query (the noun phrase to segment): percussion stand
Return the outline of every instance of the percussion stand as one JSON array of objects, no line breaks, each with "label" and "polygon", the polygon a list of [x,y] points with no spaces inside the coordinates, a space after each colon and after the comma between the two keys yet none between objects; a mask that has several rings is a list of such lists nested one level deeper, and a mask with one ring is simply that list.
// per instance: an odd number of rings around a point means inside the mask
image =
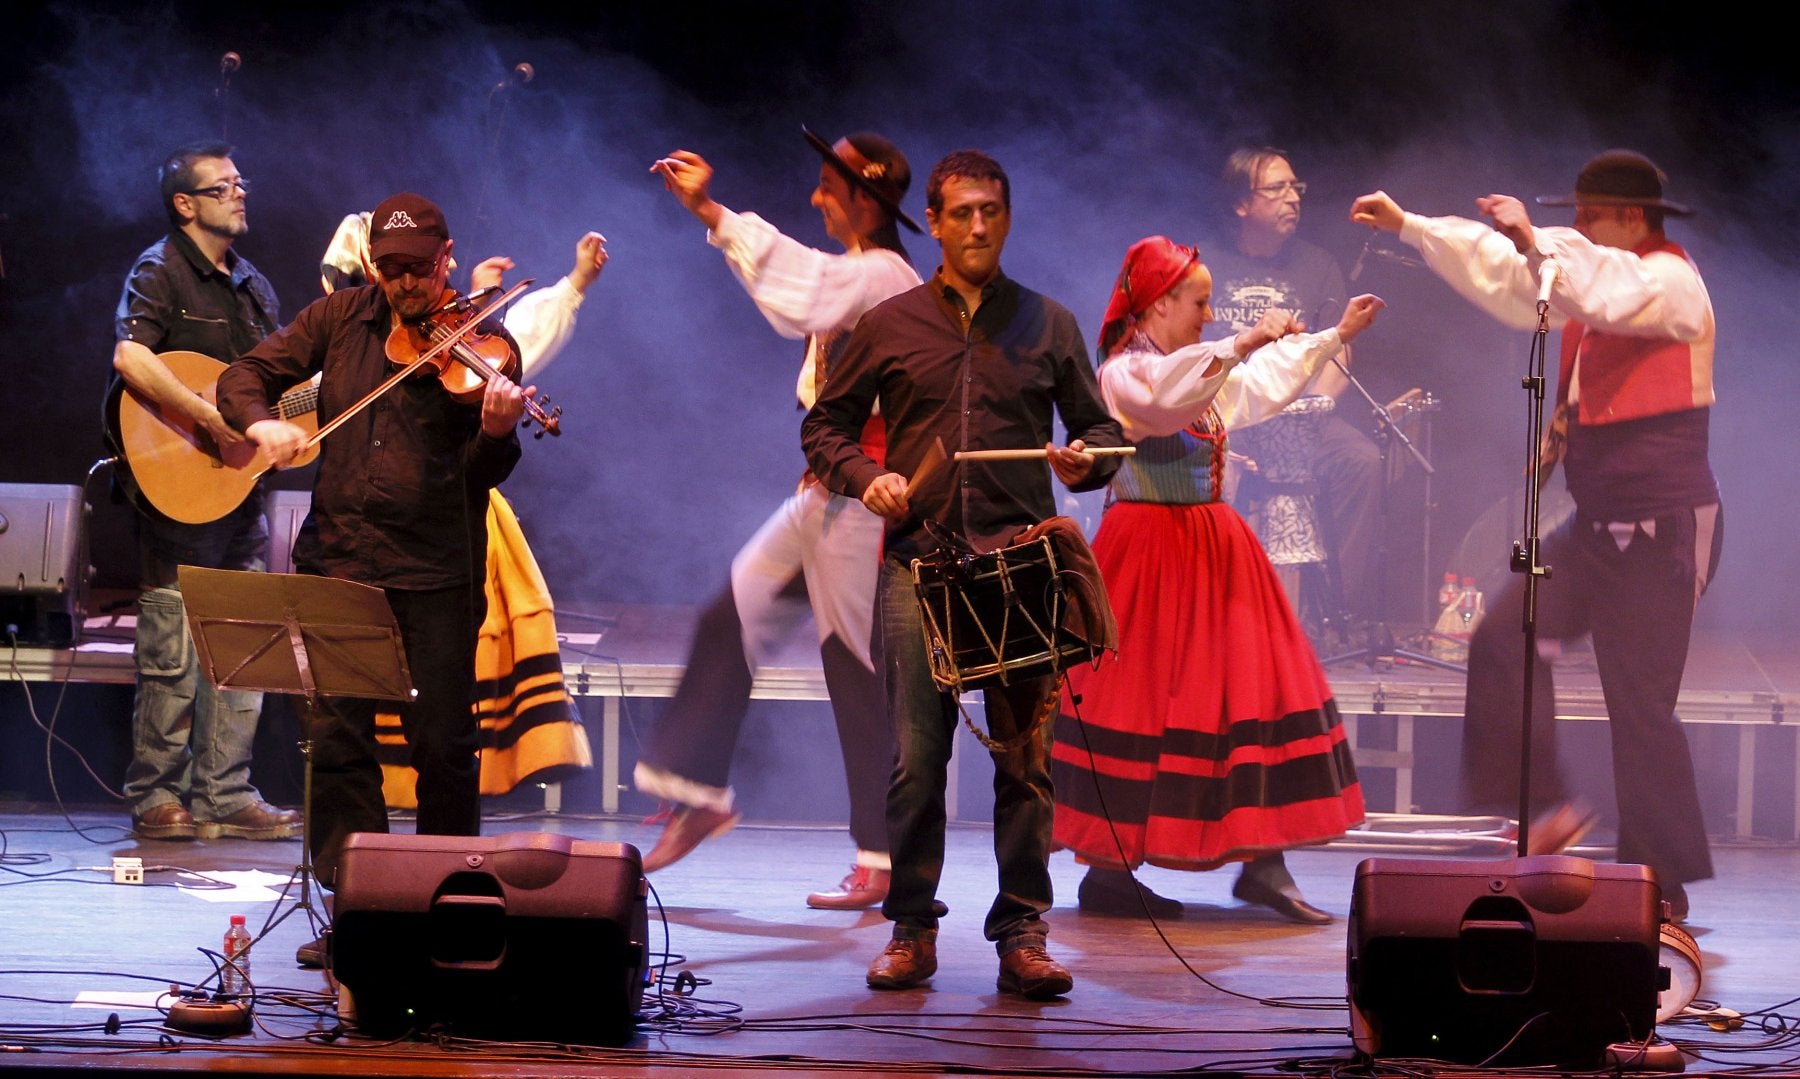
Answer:
[{"label": "percussion stand", "polygon": [[1419,463],[1429,481],[1435,468],[1398,426],[1388,412],[1353,375],[1339,357],[1334,355],[1331,360],[1370,408],[1376,420],[1381,472],[1378,517],[1381,523],[1375,596],[1379,613],[1363,647],[1322,659],[1323,666],[1355,661],[1364,662],[1372,670],[1382,661],[1403,661],[1463,673],[1463,666],[1434,656],[1397,647],[1392,630],[1386,619],[1387,603],[1386,589],[1389,569],[1390,463],[1392,445],[1397,442]]}]

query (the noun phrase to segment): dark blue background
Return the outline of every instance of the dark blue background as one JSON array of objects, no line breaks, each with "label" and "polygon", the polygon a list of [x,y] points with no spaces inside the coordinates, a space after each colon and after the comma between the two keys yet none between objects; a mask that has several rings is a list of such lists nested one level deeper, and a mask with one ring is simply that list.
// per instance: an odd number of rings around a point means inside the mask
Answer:
[{"label": "dark blue background", "polygon": [[[692,220],[645,170],[677,146],[702,152],[718,167],[715,195],[812,243],[829,244],[807,199],[819,164],[797,133],[882,129],[908,152],[920,180],[905,205],[923,219],[923,176],[942,153],[969,145],[992,151],[1013,174],[1015,217],[1006,270],[1073,308],[1091,339],[1124,247],[1150,232],[1210,243],[1221,202],[1211,180],[1235,144],[1282,145],[1310,186],[1301,233],[1351,264],[1368,233],[1345,220],[1351,197],[1381,187],[1422,213],[1470,213],[1476,195],[1563,193],[1592,152],[1622,144],[1651,154],[1701,216],[1672,226],[1703,268],[1719,317],[1714,457],[1730,520],[1724,570],[1701,615],[1709,623],[1792,626],[1797,578],[1794,325],[1796,94],[1784,42],[1739,21],[1707,25],[1688,3],[930,3],[596,4],[581,15],[526,14],[538,5],[428,3],[270,5],[49,3],[14,8],[0,117],[7,163],[0,185],[0,355],[9,405],[0,432],[0,482],[77,483],[99,453],[98,404],[110,370],[111,314],[129,260],[164,229],[153,170],[172,145],[225,132],[255,187],[241,250],[273,278],[288,317],[318,294],[317,259],[338,219],[401,188],[422,191],[445,206],[463,265],[503,252],[545,284],[566,271],[576,236],[590,227],[606,233],[614,260],[584,306],[575,342],[539,380],[565,408],[565,437],[533,444],[508,488],[560,599],[693,602],[722,583],[729,555],[794,483],[801,469],[791,392],[800,347],[771,333]],[[1359,282],[1392,305],[1358,350],[1361,372],[1379,397],[1420,384],[1446,401],[1433,423],[1439,475],[1433,565],[1402,564],[1406,581],[1434,576],[1482,515],[1518,488],[1527,400],[1518,387],[1528,342],[1483,318],[1422,271],[1374,262]],[[97,500],[95,556],[104,582],[131,582],[126,511]],[[1416,506],[1395,534],[1403,556],[1418,549]],[[221,98],[219,57],[237,51],[244,63]],[[932,241],[908,236],[921,272],[936,265]],[[518,62],[533,64],[534,81],[495,93]],[[1503,559],[1509,532],[1481,541]]]}]

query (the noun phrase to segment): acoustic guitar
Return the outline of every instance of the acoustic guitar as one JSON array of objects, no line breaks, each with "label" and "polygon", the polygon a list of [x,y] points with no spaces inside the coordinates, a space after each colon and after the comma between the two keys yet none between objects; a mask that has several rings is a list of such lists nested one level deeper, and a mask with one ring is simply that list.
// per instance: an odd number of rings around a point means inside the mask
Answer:
[{"label": "acoustic guitar", "polygon": [[[118,445],[141,495],[157,510],[174,520],[195,524],[218,520],[242,504],[266,468],[253,442],[245,441],[221,449],[209,432],[180,413],[171,412],[127,386],[118,401]],[[158,355],[178,381],[216,406],[216,382],[227,365],[197,352],[173,351]],[[298,425],[310,436],[317,431],[318,384],[316,378],[292,388],[279,398],[274,409],[278,418]],[[308,448],[287,467],[300,467],[317,458],[318,446]]]}]

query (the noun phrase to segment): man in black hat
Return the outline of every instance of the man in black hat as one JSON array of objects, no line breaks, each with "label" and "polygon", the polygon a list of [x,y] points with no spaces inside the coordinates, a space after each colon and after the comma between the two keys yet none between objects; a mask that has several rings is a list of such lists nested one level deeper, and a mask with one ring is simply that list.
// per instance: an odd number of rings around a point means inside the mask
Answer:
[{"label": "man in black hat", "polygon": [[[463,403],[430,374],[403,380],[348,419],[322,442],[312,506],[292,551],[296,570],[381,587],[395,612],[417,698],[399,709],[417,777],[419,834],[479,835],[478,728],[473,705],[476,636],[485,614],[486,511],[489,491],[509,476],[521,453],[516,431],[528,392],[502,376],[488,381],[479,402]],[[219,379],[219,407],[226,420],[252,440],[271,468],[292,460],[307,439],[304,430],[276,417],[271,407],[282,391],[321,372],[318,418],[328,424],[359,402],[397,370],[384,351],[391,331],[438,308],[446,290],[453,242],[438,206],[409,192],[381,202],[371,218],[370,247],[378,283],[338,290],[304,308],[292,322],[233,363]],[[348,833],[389,830],[374,739],[374,700],[325,698],[306,724],[312,740],[316,817],[309,837],[321,882],[333,883],[339,848]]]},{"label": "man in black hat", "polygon": [[[807,905],[822,909],[861,909],[880,903],[888,893],[890,865],[883,807],[895,747],[885,708],[873,621],[883,522],[856,499],[829,492],[808,472],[797,489],[734,557],[728,586],[703,612],[679,687],[634,773],[637,788],[676,805],[664,832],[643,861],[650,872],[682,858],[707,837],[728,830],[739,818],[727,780],[757,667],[768,660],[811,611],[817,628],[826,683],[834,713],[849,791],[851,836],[857,848],[851,871],[839,883],[808,894]],[[920,283],[899,239],[898,224],[919,231],[899,205],[911,181],[907,159],[892,142],[877,134],[858,132],[829,145],[805,128],[802,133],[823,159],[811,201],[844,254],[825,253],[788,238],[754,213],[736,214],[710,197],[713,170],[699,154],[678,150],[651,166],[678,200],[709,229],[708,236],[777,333],[807,342],[795,395],[803,409],[813,405],[852,328],[869,308]],[[876,417],[864,429],[864,442],[879,455],[883,428]]]},{"label": "man in black hat", "polygon": [[[1540,655],[1534,657],[1532,800],[1543,805],[1564,798],[1554,743],[1553,690],[1546,654],[1563,640],[1590,633],[1611,726],[1619,821],[1618,858],[1655,868],[1675,921],[1689,913],[1684,883],[1713,875],[1688,745],[1674,711],[1688,650],[1694,608],[1717,566],[1722,536],[1720,497],[1707,457],[1715,328],[1709,296],[1692,260],[1663,233],[1664,217],[1689,215],[1689,208],[1663,198],[1664,173],[1640,153],[1611,149],[1588,161],[1569,196],[1539,198],[1541,205],[1575,206],[1575,227],[1535,227],[1522,201],[1502,194],[1478,198],[1475,205],[1491,223],[1408,214],[1382,191],[1354,200],[1351,219],[1393,231],[1420,250],[1433,270],[1485,311],[1521,328],[1536,326],[1537,297],[1550,275],[1549,307],[1564,318],[1556,413],[1542,453],[1546,467],[1563,461],[1576,515],[1542,541],[1540,561],[1554,570],[1539,586]],[[1481,810],[1504,809],[1517,798],[1517,728],[1523,695],[1523,577],[1515,577],[1492,604],[1470,645],[1463,768],[1466,793]],[[1580,836],[1587,822],[1564,806],[1530,836],[1532,853],[1558,850]]]}]

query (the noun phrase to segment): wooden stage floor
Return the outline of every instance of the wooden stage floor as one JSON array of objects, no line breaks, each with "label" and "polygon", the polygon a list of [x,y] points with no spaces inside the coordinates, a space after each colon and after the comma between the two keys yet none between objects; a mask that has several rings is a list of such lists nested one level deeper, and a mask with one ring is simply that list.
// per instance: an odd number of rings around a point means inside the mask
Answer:
[{"label": "wooden stage floor", "polygon": [[[959,752],[948,860],[939,972],[925,988],[888,994],[867,990],[862,974],[889,934],[880,914],[808,911],[803,893],[842,876],[850,843],[829,803],[843,798],[817,657],[804,632],[757,680],[758,709],[740,747],[740,802],[754,819],[653,877],[651,946],[662,969],[635,1039],[622,1048],[578,1050],[518,1043],[378,1042],[343,1032],[324,975],[294,967],[293,949],[313,936],[304,913],[289,913],[256,946],[257,1025],[250,1034],[216,1040],[163,1030],[157,992],[206,980],[229,913],[245,913],[254,931],[294,908],[278,897],[299,856],[298,842],[138,843],[118,807],[61,812],[38,793],[0,808],[0,1070],[323,1075],[640,1076],[861,1073],[872,1075],[1137,1075],[1198,1072],[1415,1074],[1458,1070],[1381,1061],[1372,1069],[1346,1068],[1354,1060],[1344,1003],[1347,913],[1356,865],[1373,854],[1500,856],[1505,844],[1489,833],[1438,843],[1405,835],[1418,817],[1378,819],[1369,833],[1288,859],[1309,898],[1340,918],[1325,928],[1298,927],[1229,898],[1234,869],[1202,875],[1147,869],[1145,883],[1187,904],[1185,918],[1160,925],[1080,913],[1073,902],[1082,870],[1065,853],[1055,856],[1051,948],[1077,978],[1067,999],[1036,1004],[996,993],[996,958],[979,931],[994,885],[985,760],[971,738]],[[1700,632],[1680,704],[1700,768],[1719,877],[1690,887],[1704,974],[1699,996],[1749,1017],[1738,1030],[1668,1022],[1658,1032],[1693,1051],[1688,1073],[1800,1074],[1800,844],[1800,740],[1784,721],[1800,698],[1800,647],[1791,635]],[[565,672],[597,744],[595,773],[546,793],[533,788],[487,802],[484,834],[545,831],[648,848],[658,834],[628,776],[645,731],[680,676],[692,611],[599,605],[561,612]],[[1437,811],[1455,754],[1437,741],[1459,729],[1460,675],[1385,661],[1331,666],[1338,701],[1358,725],[1357,759],[1374,808]],[[53,716],[67,688],[85,756],[106,748],[116,769],[129,737],[129,630],[91,623],[81,649],[18,648],[0,669],[0,689],[37,681],[44,714]],[[1575,653],[1557,668],[1566,765],[1604,758],[1603,709],[1589,654]],[[43,738],[15,711],[5,740],[14,774],[42,770]],[[827,766],[806,773],[775,750],[817,741]],[[142,858],[144,884],[113,884],[113,857]],[[596,972],[573,970],[546,994],[582,993]],[[91,791],[59,749],[60,789]],[[264,787],[283,770],[258,756]],[[121,777],[103,766],[99,781],[116,789]],[[1589,792],[1601,807],[1612,801],[1606,787]]]},{"label": "wooden stage floor", "polygon": [[[1289,862],[1309,898],[1340,917],[1328,927],[1297,927],[1229,898],[1233,869],[1202,875],[1147,869],[1145,883],[1185,904],[1185,917],[1161,924],[1081,913],[1073,904],[1081,869],[1064,853],[1051,864],[1059,903],[1049,916],[1052,950],[1077,978],[1067,999],[1037,1004],[995,992],[996,958],[979,929],[994,886],[990,828],[953,825],[942,896],[952,909],[940,933],[940,971],[924,988],[883,994],[864,987],[863,971],[889,934],[879,913],[809,911],[802,893],[841,872],[848,838],[839,827],[745,824],[652,877],[651,946],[665,964],[635,1039],[620,1049],[574,1050],[527,1043],[378,1042],[342,1033],[324,975],[294,966],[293,950],[311,936],[303,911],[278,922],[256,945],[257,1023],[253,1033],[215,1040],[165,1030],[149,1000],[163,988],[202,982],[230,913],[245,913],[254,931],[294,906],[277,900],[298,856],[298,842],[141,843],[123,833],[119,814],[0,807],[0,1069],[16,1074],[43,1069],[315,1075],[644,1076],[860,1073],[869,1074],[1139,1075],[1212,1071],[1272,1076],[1343,1071],[1352,1058],[1344,1001],[1347,910],[1355,867],[1371,851],[1344,844],[1291,854]],[[1800,849],[1769,842],[1720,844],[1717,879],[1692,885],[1692,931],[1704,953],[1700,996],[1751,1018],[1729,1033],[1694,1023],[1664,1023],[1658,1033],[1695,1053],[1688,1073],[1800,1074],[1800,1043],[1768,1026],[1800,1024],[1800,970],[1793,959],[1800,911]],[[636,818],[489,815],[485,834],[543,831],[649,847],[657,828]],[[108,868],[116,855],[143,858],[144,884],[114,884]],[[1441,1069],[1383,1061],[1351,1074],[1431,1074]],[[597,972],[574,970],[545,993],[580,993]]]}]

